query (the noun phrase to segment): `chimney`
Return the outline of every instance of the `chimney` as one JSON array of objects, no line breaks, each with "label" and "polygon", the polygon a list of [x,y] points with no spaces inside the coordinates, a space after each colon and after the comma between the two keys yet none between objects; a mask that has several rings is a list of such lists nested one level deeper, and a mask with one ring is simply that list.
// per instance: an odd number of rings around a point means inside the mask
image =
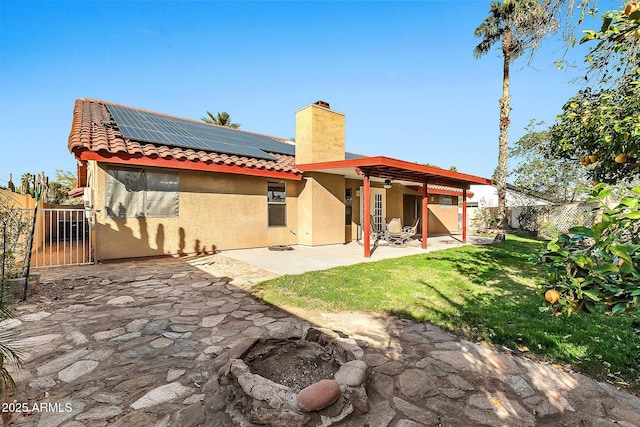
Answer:
[{"label": "chimney", "polygon": [[345,160],[345,118],[344,114],[331,110],[328,102],[318,101],[301,109],[296,112],[296,164],[303,164]]}]

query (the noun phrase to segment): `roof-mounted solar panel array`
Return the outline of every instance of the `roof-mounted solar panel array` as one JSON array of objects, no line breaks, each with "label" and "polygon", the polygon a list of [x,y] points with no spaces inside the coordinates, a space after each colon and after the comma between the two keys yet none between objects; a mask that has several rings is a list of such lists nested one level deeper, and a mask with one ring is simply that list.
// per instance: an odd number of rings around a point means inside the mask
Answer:
[{"label": "roof-mounted solar panel array", "polygon": [[295,146],[277,141],[269,137],[217,126],[162,115],[113,105],[107,105],[108,110],[124,137],[133,140],[199,150],[208,151],[273,160],[276,159],[268,152],[295,155]]}]

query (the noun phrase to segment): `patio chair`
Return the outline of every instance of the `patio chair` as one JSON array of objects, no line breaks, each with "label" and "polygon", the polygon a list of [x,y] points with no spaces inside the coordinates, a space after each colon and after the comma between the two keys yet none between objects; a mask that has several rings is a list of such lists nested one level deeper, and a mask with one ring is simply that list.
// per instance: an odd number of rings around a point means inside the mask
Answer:
[{"label": "patio chair", "polygon": [[399,218],[393,218],[387,225],[385,240],[394,246],[403,246],[410,241],[416,233],[419,221],[419,219],[415,222],[413,226],[409,227],[409,226],[402,227],[401,222]]},{"label": "patio chair", "polygon": [[371,241],[375,244],[377,244],[378,240],[383,239],[384,239],[385,233],[385,228],[384,224],[382,230],[378,230],[378,228],[375,222],[373,215],[370,215],[370,235]]},{"label": "patio chair", "polygon": [[403,244],[403,240],[402,236],[403,232],[400,218],[392,218],[390,222],[386,225],[386,231],[384,239],[388,242],[393,245],[400,246]]},{"label": "patio chair", "polygon": [[412,238],[417,232],[420,219],[416,219],[413,225],[414,226],[405,226],[403,229],[403,233],[407,234],[409,238]]}]

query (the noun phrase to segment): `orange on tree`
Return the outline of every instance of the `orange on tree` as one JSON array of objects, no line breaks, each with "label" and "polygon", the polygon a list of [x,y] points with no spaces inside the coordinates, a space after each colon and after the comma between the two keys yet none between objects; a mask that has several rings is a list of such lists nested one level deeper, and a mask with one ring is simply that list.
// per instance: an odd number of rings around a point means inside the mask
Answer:
[{"label": "orange on tree", "polygon": [[622,153],[616,156],[615,155],[614,161],[617,163],[624,163],[627,161],[628,157],[629,156],[625,153]]},{"label": "orange on tree", "polygon": [[558,302],[560,298],[560,294],[557,290],[553,289],[551,289],[545,292],[545,298],[549,303],[554,304]]},{"label": "orange on tree", "polygon": [[624,13],[627,17],[628,16],[640,9],[640,4],[637,2],[632,2],[627,5],[624,11]]}]

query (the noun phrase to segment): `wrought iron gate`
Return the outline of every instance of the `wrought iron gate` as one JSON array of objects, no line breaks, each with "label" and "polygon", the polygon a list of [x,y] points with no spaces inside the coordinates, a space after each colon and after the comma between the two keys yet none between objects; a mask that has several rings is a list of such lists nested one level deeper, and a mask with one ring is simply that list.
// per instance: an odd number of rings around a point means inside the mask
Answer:
[{"label": "wrought iron gate", "polygon": [[92,228],[90,223],[93,213],[91,209],[47,208],[38,209],[38,217],[34,236],[31,265],[36,268],[91,264],[93,263],[93,247]]}]

